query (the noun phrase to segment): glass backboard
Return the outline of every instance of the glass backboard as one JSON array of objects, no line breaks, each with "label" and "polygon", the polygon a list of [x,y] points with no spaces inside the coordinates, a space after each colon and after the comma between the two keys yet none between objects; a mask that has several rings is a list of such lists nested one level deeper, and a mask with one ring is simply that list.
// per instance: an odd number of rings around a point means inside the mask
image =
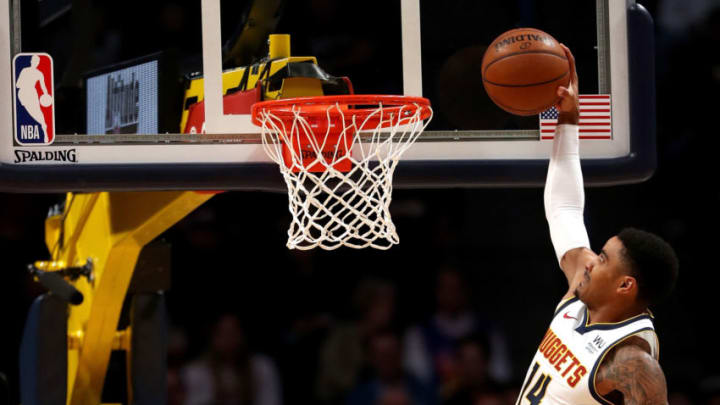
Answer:
[{"label": "glass backboard", "polygon": [[[542,130],[539,116],[521,117],[508,114],[493,104],[483,89],[480,65],[485,48],[499,34],[515,27],[534,27],[546,31],[571,48],[577,58],[581,94],[601,98],[610,124],[606,133],[583,136],[581,150],[587,185],[612,185],[646,180],[655,168],[655,117],[653,27],[649,14],[633,1],[518,1],[412,0],[232,1],[228,0],[91,2],[86,0],[0,1],[0,72],[6,79],[0,83],[0,189],[11,191],[61,191],[183,189],[285,189],[279,170],[262,149],[258,128],[250,122],[249,106],[259,100],[351,92],[358,94],[400,94],[429,97],[436,115],[417,143],[404,155],[395,176],[395,187],[474,187],[535,186],[543,184],[553,131]],[[289,47],[269,44],[269,34],[289,34]],[[53,97],[52,108],[41,105],[42,81]],[[36,77],[34,87],[18,80],[22,71],[25,77]]]}]

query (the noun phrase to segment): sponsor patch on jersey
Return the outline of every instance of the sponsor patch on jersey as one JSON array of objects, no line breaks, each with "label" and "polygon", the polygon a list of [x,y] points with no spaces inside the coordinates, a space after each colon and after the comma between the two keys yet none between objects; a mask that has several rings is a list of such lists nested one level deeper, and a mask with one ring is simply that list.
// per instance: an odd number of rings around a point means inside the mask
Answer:
[{"label": "sponsor patch on jersey", "polygon": [[54,95],[53,62],[50,55],[43,53],[22,53],[15,56],[13,60],[13,93],[15,142],[22,145],[48,145],[53,143],[55,137],[54,114]]},{"label": "sponsor patch on jersey", "polygon": [[588,342],[586,347],[587,351],[593,354],[597,353],[605,347],[606,343],[600,336],[601,335],[597,335],[589,342]]}]

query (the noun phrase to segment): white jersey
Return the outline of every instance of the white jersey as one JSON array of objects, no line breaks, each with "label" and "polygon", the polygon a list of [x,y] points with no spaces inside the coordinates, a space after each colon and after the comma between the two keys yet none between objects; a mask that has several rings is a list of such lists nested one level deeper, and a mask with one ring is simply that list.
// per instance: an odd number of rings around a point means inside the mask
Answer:
[{"label": "white jersey", "polygon": [[516,405],[535,405],[539,404],[548,405],[561,404],[565,405],[612,404],[595,392],[595,379],[598,368],[609,351],[619,343],[632,336],[640,337],[648,342],[653,358],[658,359],[658,342],[654,330],[651,313],[642,314],[618,323],[588,324],[587,306],[578,299],[574,297],[560,304],[532,362],[525,379]]}]

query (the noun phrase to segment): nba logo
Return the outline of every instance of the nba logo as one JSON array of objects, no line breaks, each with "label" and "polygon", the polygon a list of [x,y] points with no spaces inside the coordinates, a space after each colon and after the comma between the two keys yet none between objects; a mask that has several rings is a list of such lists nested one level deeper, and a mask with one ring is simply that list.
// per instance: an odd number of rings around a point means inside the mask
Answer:
[{"label": "nba logo", "polygon": [[50,55],[43,53],[22,53],[15,56],[13,60],[13,76],[14,80],[13,93],[14,105],[15,137],[16,142],[22,145],[50,145],[55,139],[54,116],[54,103],[53,62]]}]

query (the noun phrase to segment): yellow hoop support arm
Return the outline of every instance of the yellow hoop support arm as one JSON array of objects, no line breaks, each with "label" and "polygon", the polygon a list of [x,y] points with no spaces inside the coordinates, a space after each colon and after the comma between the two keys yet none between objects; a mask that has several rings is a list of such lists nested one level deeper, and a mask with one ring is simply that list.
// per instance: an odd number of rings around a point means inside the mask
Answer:
[{"label": "yellow hoop support arm", "polygon": [[140,251],[144,246],[214,195],[191,192],[107,192],[84,194],[68,194],[64,214],[51,217],[46,221],[46,242],[51,252],[52,260],[57,263],[85,263],[91,258],[93,265],[93,278],[81,277],[71,283],[85,296],[82,304],[70,307],[68,326],[68,338],[82,336],[82,339],[72,339],[68,351],[68,405],[97,405],[100,401],[110,355],[116,340],[116,330],[122,306]]}]

